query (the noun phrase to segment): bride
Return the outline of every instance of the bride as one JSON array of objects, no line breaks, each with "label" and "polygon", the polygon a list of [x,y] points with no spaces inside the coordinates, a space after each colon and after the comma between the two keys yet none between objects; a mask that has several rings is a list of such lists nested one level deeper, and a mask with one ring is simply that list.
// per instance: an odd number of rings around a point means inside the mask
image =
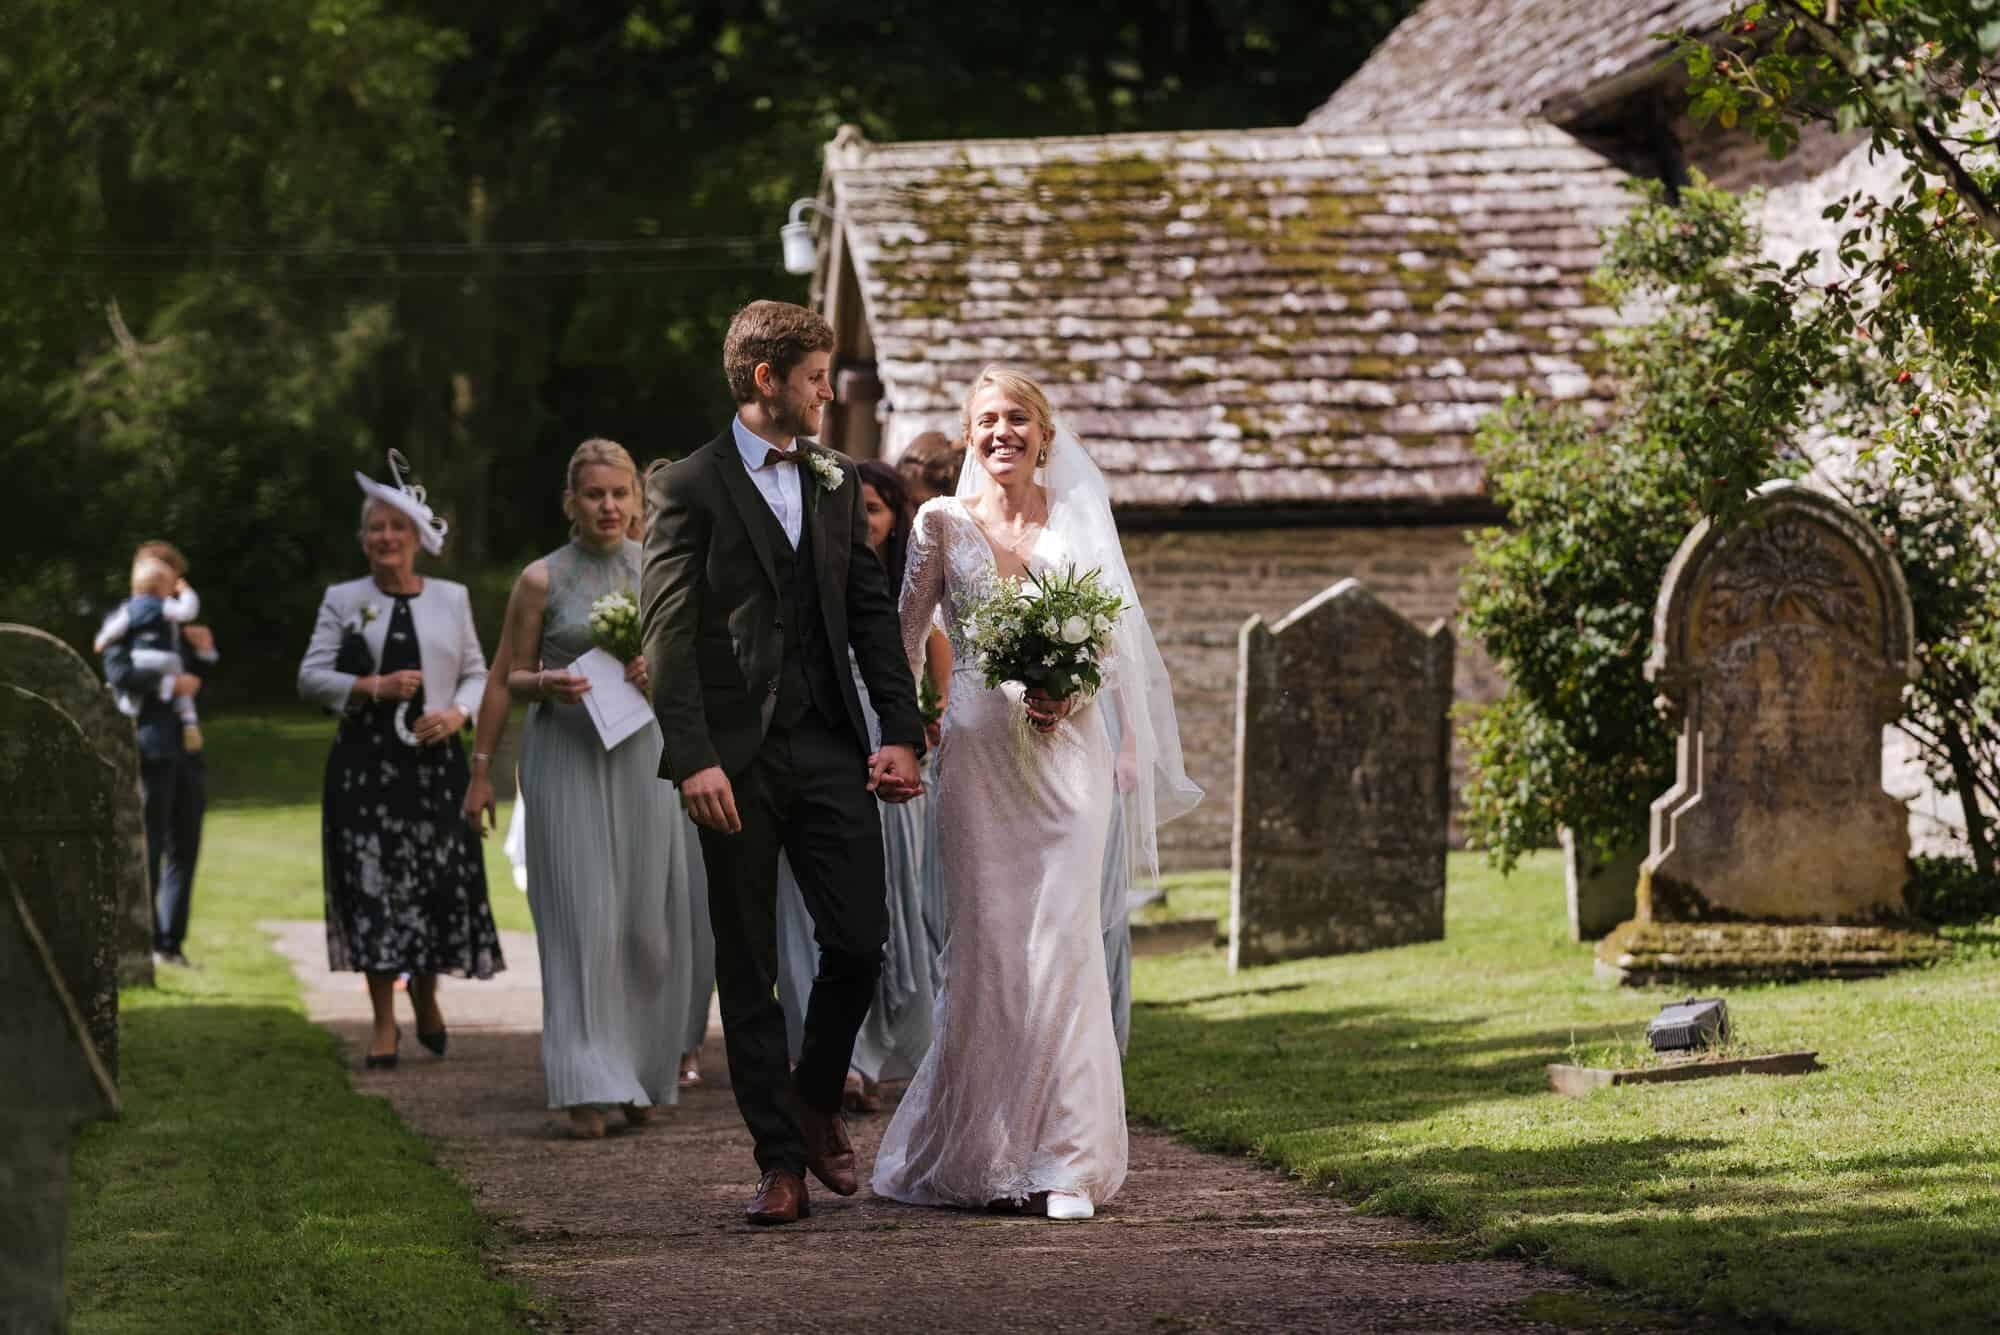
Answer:
[{"label": "bride", "polygon": [[[927,502],[915,522],[900,605],[905,649],[917,666],[938,608],[957,651],[935,775],[946,928],[932,1044],[884,1135],[872,1180],[876,1194],[913,1204],[953,1206],[1026,1205],[1057,1219],[1087,1219],[1120,1188],[1128,1165],[1123,1087],[1101,939],[1100,884],[1114,792],[1129,793],[1131,866],[1157,872],[1156,826],[1192,808],[1201,793],[1185,776],[1168,679],[1120,550],[1103,477],[1072,433],[1058,429],[1045,393],[1024,374],[989,366],[974,383],[963,413],[969,448],[956,495]],[[961,633],[963,609],[1003,578],[1070,567],[1098,574],[1125,602],[1102,675],[1127,725],[1115,757],[1100,710],[1091,699],[1024,696],[1018,683],[988,690]],[[1024,755],[1018,723],[1023,713],[1034,732]]]}]

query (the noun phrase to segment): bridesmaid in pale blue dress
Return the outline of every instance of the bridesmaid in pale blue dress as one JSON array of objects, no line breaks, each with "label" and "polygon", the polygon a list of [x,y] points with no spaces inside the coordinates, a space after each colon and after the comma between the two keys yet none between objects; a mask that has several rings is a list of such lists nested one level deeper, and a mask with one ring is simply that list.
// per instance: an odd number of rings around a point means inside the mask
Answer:
[{"label": "bridesmaid in pale blue dress", "polygon": [[[564,501],[575,535],[570,543],[527,567],[515,585],[507,613],[508,686],[515,699],[532,701],[522,744],[521,778],[527,801],[528,898],[536,925],[543,994],[542,1058],[550,1107],[568,1109],[573,1136],[595,1139],[605,1134],[605,1109],[617,1106],[634,1126],[650,1121],[655,1107],[676,1102],[682,1054],[693,1027],[697,906],[705,901],[692,834],[670,787],[657,779],[661,737],[653,721],[607,752],[582,702],[590,683],[567,667],[594,646],[587,621],[592,601],[611,592],[637,593],[641,548],[627,537],[628,522],[640,502],[637,473],[625,449],[609,441],[591,440],[578,447],[569,464]],[[649,687],[643,658],[632,660],[625,677],[644,692]]]},{"label": "bridesmaid in pale blue dress", "polygon": [[[881,1081],[906,1079],[913,1075],[929,1046],[937,954],[926,906],[937,897],[924,878],[938,866],[926,837],[935,824],[927,795],[905,803],[880,806],[890,929],[875,1000],[856,1038],[847,1101],[850,1111],[879,1111],[875,1088]],[[802,1039],[805,1008],[818,962],[812,922],[787,862],[780,856],[778,901],[779,987],[792,1059],[796,1062]],[[890,574],[892,589],[899,590],[911,514],[900,477],[884,464],[866,460],[858,466],[871,544]],[[872,747],[879,745],[877,720],[857,670],[856,677]]]},{"label": "bridesmaid in pale blue dress", "polygon": [[[706,909],[706,877],[695,825],[682,806],[674,804],[682,828],[674,833],[684,855],[669,861],[667,901],[671,928],[676,915],[686,914],[692,937],[688,1020],[679,1067],[679,1087],[686,1088],[700,1083],[700,1049],[705,1039],[715,978],[713,934]],[[477,716],[471,780],[463,806],[465,818],[482,837],[496,824],[496,796],[490,778],[491,761],[506,730],[510,706],[508,648],[504,635]],[[503,845],[518,889],[528,889],[527,829],[528,793],[519,781]],[[625,535],[635,543],[644,540],[644,514],[634,511]],[[649,467],[647,476],[667,462],[661,459]],[[643,485],[639,503],[643,508]]]}]

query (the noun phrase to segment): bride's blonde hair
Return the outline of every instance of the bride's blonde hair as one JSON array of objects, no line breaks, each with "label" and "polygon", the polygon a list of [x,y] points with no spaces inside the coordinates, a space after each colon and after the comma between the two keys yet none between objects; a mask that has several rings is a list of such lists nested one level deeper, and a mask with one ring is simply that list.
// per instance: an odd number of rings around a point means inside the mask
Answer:
[{"label": "bride's blonde hair", "polygon": [[971,412],[973,402],[982,390],[990,386],[998,387],[1027,406],[1041,431],[1044,450],[1053,439],[1055,432],[1053,407],[1041,387],[1024,372],[998,364],[986,366],[972,383],[963,402],[961,413],[962,438],[969,439],[971,432]]}]

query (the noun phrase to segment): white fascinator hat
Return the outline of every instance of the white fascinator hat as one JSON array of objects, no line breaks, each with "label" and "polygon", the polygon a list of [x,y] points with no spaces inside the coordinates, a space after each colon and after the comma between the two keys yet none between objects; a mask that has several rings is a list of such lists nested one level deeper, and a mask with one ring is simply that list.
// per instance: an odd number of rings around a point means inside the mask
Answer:
[{"label": "white fascinator hat", "polygon": [[387,452],[387,462],[393,478],[393,485],[384,485],[357,470],[354,477],[363,494],[372,500],[387,504],[406,514],[415,524],[423,550],[433,556],[441,552],[449,527],[446,521],[434,513],[428,502],[425,488],[407,479],[411,471],[409,463],[399,450],[392,448]]}]

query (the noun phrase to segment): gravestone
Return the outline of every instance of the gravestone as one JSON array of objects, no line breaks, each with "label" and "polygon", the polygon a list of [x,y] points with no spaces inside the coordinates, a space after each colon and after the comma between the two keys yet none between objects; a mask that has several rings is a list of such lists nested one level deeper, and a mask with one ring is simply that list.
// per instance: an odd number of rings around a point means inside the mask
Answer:
[{"label": "gravestone", "polygon": [[7,1075],[0,1083],[0,1310],[5,1330],[58,1331],[67,1325],[63,1275],[69,1148],[76,1128],[90,1119],[115,1115],[116,969],[112,945],[113,839],[108,830],[114,776],[72,720],[48,701],[13,686],[0,686],[0,1067]]},{"label": "gravestone", "polygon": [[114,934],[117,917],[117,842],[110,826],[114,776],[73,719],[42,697],[12,686],[0,685],[0,854],[31,909],[63,975],[66,990],[81,1012],[105,1068],[115,1073],[117,1041],[117,966]]},{"label": "gravestone", "polygon": [[1230,968],[1437,939],[1443,937],[1454,640],[1443,622],[1420,631],[1352,579],[1341,581],[1269,627],[1254,616],[1240,630]]},{"label": "gravestone", "polygon": [[1724,529],[1705,520],[1689,534],[1670,565],[1656,606],[1654,644],[1645,670],[1681,727],[1676,783],[1652,805],[1648,856],[1641,868],[1634,919],[1607,937],[1598,957],[1627,981],[1864,974],[1936,954],[1907,923],[1904,894],[1909,846],[1907,813],[1882,787],[1882,729],[1900,716],[1902,688],[1914,676],[1912,611],[1902,575],[1890,553],[1854,511],[1830,497],[1786,481],[1761,488],[1743,522]]},{"label": "gravestone", "polygon": [[58,1331],[67,1328],[64,1268],[68,1166],[72,1136],[85,1121],[116,1115],[119,1103],[112,1078],[98,1058],[89,1030],[23,891],[0,860],[0,1024],[0,1056],[11,1075],[0,1087],[0,1310],[3,1330]]},{"label": "gravestone", "polygon": [[138,746],[133,722],[118,711],[113,695],[90,664],[64,642],[34,627],[0,622],[0,684],[13,685],[49,700],[78,724],[99,755],[114,771],[112,826],[117,842],[116,860],[119,880],[118,963],[120,986],[150,986],[153,982],[154,905],[149,881]]}]

